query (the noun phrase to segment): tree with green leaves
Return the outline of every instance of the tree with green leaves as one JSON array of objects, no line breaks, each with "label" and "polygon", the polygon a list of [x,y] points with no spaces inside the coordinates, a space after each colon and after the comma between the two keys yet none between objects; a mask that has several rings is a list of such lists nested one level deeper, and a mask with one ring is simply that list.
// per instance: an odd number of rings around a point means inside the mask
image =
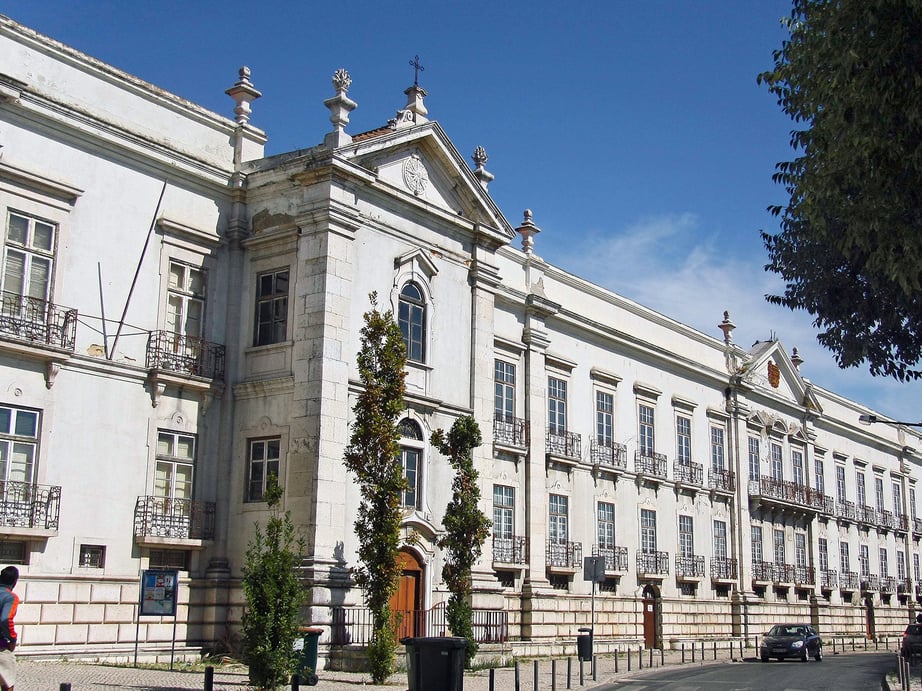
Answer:
[{"label": "tree with green leaves", "polygon": [[277,689],[287,684],[298,663],[298,655],[293,646],[299,635],[300,608],[306,598],[306,592],[296,572],[304,546],[303,540],[298,537],[288,511],[281,512],[283,489],[273,475],[268,480],[264,498],[270,510],[264,533],[257,522],[254,536],[247,547],[246,562],[243,571],[243,589],[247,606],[242,619],[244,660],[249,667],[250,685],[261,690]]},{"label": "tree with green leaves", "polygon": [[912,0],[794,0],[791,16],[785,20],[791,35],[774,54],[774,69],[757,77],[778,99],[778,103],[797,125],[790,138],[795,160],[779,163],[773,178],[787,189],[789,203],[769,208],[780,220],[780,233],[761,233],[770,259],[765,268],[781,276],[787,283],[783,294],[766,296],[771,303],[809,311],[819,329],[818,342],[833,352],[841,368],[867,364],[871,374],[906,380],[922,377],[922,97],[922,3]]},{"label": "tree with green leaves", "polygon": [[473,614],[471,606],[472,569],[480,557],[492,523],[478,507],[481,496],[476,469],[473,462],[473,450],[482,444],[482,439],[478,423],[470,416],[463,416],[455,421],[447,436],[440,428],[431,435],[431,444],[447,457],[456,474],[452,485],[453,493],[443,518],[444,534],[438,539],[438,546],[445,551],[442,577],[450,592],[446,613],[449,628],[455,635],[467,638],[466,661],[468,667],[479,649],[473,635]]},{"label": "tree with green leaves", "polygon": [[397,624],[389,604],[398,588],[401,569],[398,561],[402,512],[401,495],[408,487],[401,464],[397,420],[404,407],[406,349],[401,332],[390,311],[381,312],[377,308],[377,295],[371,293],[371,310],[365,313],[357,362],[362,388],[355,405],[351,439],[344,457],[346,467],[357,479],[361,497],[354,525],[359,544],[358,553],[359,564],[354,571],[356,582],[363,590],[364,598],[372,617],[372,631],[367,654],[374,684],[382,684],[395,670]]}]

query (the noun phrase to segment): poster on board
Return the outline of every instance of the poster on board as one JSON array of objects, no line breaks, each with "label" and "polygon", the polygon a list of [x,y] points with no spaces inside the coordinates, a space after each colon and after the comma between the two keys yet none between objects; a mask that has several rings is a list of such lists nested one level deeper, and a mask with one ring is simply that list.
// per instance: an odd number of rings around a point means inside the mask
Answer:
[{"label": "poster on board", "polygon": [[178,587],[178,570],[143,570],[141,580],[139,616],[175,616],[176,612]]}]

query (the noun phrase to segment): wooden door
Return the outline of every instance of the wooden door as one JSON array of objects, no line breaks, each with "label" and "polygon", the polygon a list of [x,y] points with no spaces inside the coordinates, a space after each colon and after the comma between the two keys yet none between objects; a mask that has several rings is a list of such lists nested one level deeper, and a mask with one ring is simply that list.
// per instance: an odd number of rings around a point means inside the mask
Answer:
[{"label": "wooden door", "polygon": [[643,616],[644,644],[646,648],[656,648],[656,600],[652,592],[648,591],[644,591],[643,604]]},{"label": "wooden door", "polygon": [[390,604],[393,613],[401,619],[398,628],[398,640],[407,637],[426,636],[425,618],[422,609],[422,565],[415,556],[407,552],[399,552],[399,560],[402,570],[398,590]]}]

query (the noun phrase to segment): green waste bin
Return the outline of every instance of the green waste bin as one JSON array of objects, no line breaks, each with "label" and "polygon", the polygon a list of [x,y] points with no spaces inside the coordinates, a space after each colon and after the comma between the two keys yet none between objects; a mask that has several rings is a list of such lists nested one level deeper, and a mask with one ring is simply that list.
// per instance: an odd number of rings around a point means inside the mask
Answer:
[{"label": "green waste bin", "polygon": [[314,686],[318,684],[317,668],[319,639],[324,629],[316,627],[301,627],[301,639],[296,642],[295,647],[300,654],[296,673],[300,682],[308,686]]},{"label": "green waste bin", "polygon": [[416,637],[401,639],[406,647],[407,670],[409,691],[463,691],[463,674],[467,641],[464,637]]}]

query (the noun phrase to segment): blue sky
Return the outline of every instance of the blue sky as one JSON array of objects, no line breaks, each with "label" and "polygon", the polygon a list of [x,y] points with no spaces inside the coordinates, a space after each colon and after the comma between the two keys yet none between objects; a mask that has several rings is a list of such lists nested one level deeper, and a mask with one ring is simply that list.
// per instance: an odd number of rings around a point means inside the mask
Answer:
[{"label": "blue sky", "polygon": [[790,13],[790,0],[653,0],[580,2],[508,1],[420,2],[293,2],[81,0],[3,0],[0,13],[230,118],[233,103],[224,93],[245,63],[263,97],[254,103],[251,123],[269,133],[268,154],[316,145],[330,128],[323,99],[332,95],[331,74],[342,66],[354,80],[348,95],[359,104],[346,131],[356,133],[381,126],[406,102],[402,91],[413,82],[412,57],[419,54],[430,119],[437,119],[465,157],[481,144],[490,156],[486,168],[496,176],[489,190],[513,226],[530,207],[541,230],[535,251],[547,260],[716,337],[724,308],[737,324],[734,339],[745,347],[775,335],[805,358],[802,373],[816,383],[900,420],[919,420],[922,385],[871,377],[862,370],[839,371],[830,355],[817,344],[811,317],[766,304],[763,295],[782,290],[781,282],[761,269],[767,260],[758,232],[778,228],[765,207],[785,201],[784,191],[770,181],[776,163],[793,156],[787,141],[793,126],[755,76],[772,65],[772,53],[786,36],[779,20]]}]

